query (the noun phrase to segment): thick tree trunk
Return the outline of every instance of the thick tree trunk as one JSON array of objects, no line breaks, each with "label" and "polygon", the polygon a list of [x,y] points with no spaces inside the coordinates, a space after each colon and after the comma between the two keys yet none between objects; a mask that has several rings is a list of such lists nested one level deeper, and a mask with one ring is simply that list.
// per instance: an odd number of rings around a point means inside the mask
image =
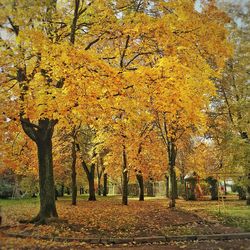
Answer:
[{"label": "thick tree trunk", "polygon": [[187,187],[187,183],[185,179],[184,181],[184,194],[185,192],[184,196],[185,200],[188,200],[188,196]]},{"label": "thick tree trunk", "polygon": [[40,211],[36,218],[35,217],[34,221],[38,221],[40,223],[45,223],[47,218],[55,217],[59,217],[58,216],[56,209],[55,200],[55,189],[53,171],[52,147],[52,141],[50,137],[45,140],[39,140],[38,138],[37,145],[38,150],[39,170],[39,176],[40,198]]},{"label": "thick tree trunk", "polygon": [[59,217],[56,210],[55,197],[55,188],[53,170],[52,144],[52,137],[55,125],[57,121],[53,120],[46,119],[40,119],[37,125],[30,122],[29,119],[23,118],[21,112],[20,118],[23,129],[26,134],[36,143],[37,147],[38,158],[39,168],[39,177],[40,199],[40,210],[38,214],[31,222],[35,222],[39,224],[46,223],[47,219],[55,217]]},{"label": "thick tree trunk", "polygon": [[171,202],[170,200],[169,206],[170,208],[175,207],[175,173],[174,166],[170,165],[169,168],[170,166],[170,172],[169,170],[170,176],[170,196]]},{"label": "thick tree trunk", "polygon": [[166,177],[166,197],[169,198],[170,197],[169,192],[169,176],[168,175],[164,176]]},{"label": "thick tree trunk", "polygon": [[249,206],[250,204],[250,174],[248,171],[247,178],[246,188],[245,191],[246,189],[245,195],[246,193],[246,205]]},{"label": "thick tree trunk", "polygon": [[102,192],[100,191],[102,191],[101,184],[101,180],[102,179],[98,178],[98,194],[100,197]]},{"label": "thick tree trunk", "polygon": [[176,179],[175,165],[176,153],[176,147],[173,141],[168,141],[168,145],[167,149],[169,162],[169,167],[170,185],[170,199],[171,199],[169,203],[169,207],[171,208],[175,207],[175,202],[177,190]]},{"label": "thick tree trunk", "polygon": [[64,194],[64,184],[62,184],[61,187],[61,195],[63,198]]},{"label": "thick tree trunk", "polygon": [[94,180],[95,165],[93,163],[90,168],[89,177],[88,176],[89,188],[89,199],[87,200],[92,201],[96,201],[95,193]]},{"label": "thick tree trunk", "polygon": [[238,194],[239,196],[239,200],[246,200],[246,192],[240,185],[237,189]]},{"label": "thick tree trunk", "polygon": [[[246,191],[246,205],[248,205],[249,207],[250,203],[250,186],[248,183]],[[248,176],[248,182],[250,178],[250,173]]]},{"label": "thick tree trunk", "polygon": [[127,162],[126,149],[124,145],[123,144],[122,162],[122,204],[124,205],[128,205],[128,175]]},{"label": "thick tree trunk", "polygon": [[169,207],[171,208],[175,207],[175,202],[177,190],[175,189],[177,188],[176,181],[175,165],[176,153],[176,147],[174,143],[175,142],[169,141],[168,144],[167,150],[168,156],[169,166],[169,170],[170,188],[170,198]]},{"label": "thick tree trunk", "polygon": [[[142,173],[138,173],[137,175],[136,173],[136,177],[139,185],[139,201],[144,201],[144,184],[143,177]],[[140,170],[139,172],[141,172]]]},{"label": "thick tree trunk", "polygon": [[71,181],[72,197],[72,205],[76,205],[77,197],[77,191],[76,174],[77,176],[76,171],[76,161],[77,157],[76,152],[76,147],[75,138],[72,143],[71,154],[72,159],[71,172]]},{"label": "thick tree trunk", "polygon": [[107,173],[104,173],[103,180],[103,196],[107,196],[108,191],[107,188],[107,177],[108,179]]},{"label": "thick tree trunk", "polygon": [[147,196],[152,197],[154,197],[154,182],[152,178],[150,178],[150,179],[147,183]]},{"label": "thick tree trunk", "polygon": [[189,195],[188,200],[196,200],[196,196],[195,191],[197,181],[198,180],[194,179],[189,181],[190,185],[190,197]]},{"label": "thick tree trunk", "polygon": [[224,195],[227,195],[227,189],[226,180],[224,178]]},{"label": "thick tree trunk", "polygon": [[88,168],[86,163],[84,162],[86,161],[82,161],[82,165],[85,172],[87,176],[89,187],[89,196],[88,200],[91,201],[96,201],[95,190],[94,184],[95,168],[95,164],[91,164],[90,169]]},{"label": "thick tree trunk", "polygon": [[98,195],[101,196],[102,190],[101,185],[101,181],[102,175],[104,170],[102,162],[102,159],[98,160],[101,162],[98,162],[96,167],[97,173],[98,189]]},{"label": "thick tree trunk", "polygon": [[218,200],[218,183],[217,179],[214,178],[210,176],[211,177],[209,177],[205,180],[209,183],[210,187],[211,196],[211,200]]},{"label": "thick tree trunk", "polygon": [[55,200],[59,200],[57,199],[59,195],[58,196],[58,191],[56,187],[55,188]]},{"label": "thick tree trunk", "polygon": [[176,172],[174,172],[174,191],[175,199],[178,199],[178,187],[177,183]]}]

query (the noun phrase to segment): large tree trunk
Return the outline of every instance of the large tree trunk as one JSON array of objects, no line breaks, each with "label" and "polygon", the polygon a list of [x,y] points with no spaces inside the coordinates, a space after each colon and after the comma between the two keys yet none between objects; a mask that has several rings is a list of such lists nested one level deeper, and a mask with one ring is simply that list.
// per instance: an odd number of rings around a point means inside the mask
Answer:
[{"label": "large tree trunk", "polygon": [[58,200],[58,196],[59,196],[57,188],[55,186],[55,200],[57,201]]},{"label": "large tree trunk", "polygon": [[248,182],[246,190],[246,205],[248,205],[249,207],[250,203],[250,183],[249,185],[250,179],[250,172],[248,175],[248,181],[247,179]]},{"label": "large tree trunk", "polygon": [[94,176],[95,166],[93,163],[90,168],[90,173],[88,178],[89,184],[89,201],[96,201],[95,193],[94,180]]},{"label": "large tree trunk", "polygon": [[100,197],[102,192],[100,191],[102,191],[101,184],[101,178],[98,178],[98,194]]},{"label": "large tree trunk", "polygon": [[246,192],[246,199],[247,197],[246,203],[249,207],[250,203],[250,187],[248,184]]},{"label": "large tree trunk", "polygon": [[77,157],[76,152],[76,146],[75,139],[74,137],[72,144],[71,155],[72,159],[71,172],[71,180],[72,196],[72,205],[76,205],[77,195],[77,191],[76,174],[76,161]]},{"label": "large tree trunk", "polygon": [[174,170],[174,187],[175,185],[174,190],[175,199],[178,199],[178,187],[177,182],[176,173]]},{"label": "large tree trunk", "polygon": [[164,176],[166,177],[166,197],[169,198],[170,197],[169,192],[169,176],[168,175]]},{"label": "large tree trunk", "polygon": [[171,164],[169,167],[170,167],[170,172],[169,170],[170,176],[170,200],[171,198],[169,205],[170,209],[171,208],[175,207],[175,173],[174,175],[175,171],[174,168]]},{"label": "large tree trunk", "polygon": [[91,164],[90,168],[90,170],[87,166],[85,162],[86,161],[82,161],[82,165],[85,172],[87,176],[89,187],[89,199],[87,200],[92,201],[96,201],[95,190],[94,184],[95,168],[95,164]]},{"label": "large tree trunk", "polygon": [[226,180],[224,178],[224,195],[227,195],[227,189]]},{"label": "large tree trunk", "polygon": [[154,197],[155,196],[154,191],[154,181],[151,177],[147,183],[147,196],[152,197]]},{"label": "large tree trunk", "polygon": [[194,179],[189,181],[190,185],[190,197],[189,195],[188,200],[196,200],[195,188],[196,188],[197,181],[198,180]]},{"label": "large tree trunk", "polygon": [[177,190],[175,189],[177,188],[176,181],[175,165],[176,153],[176,147],[173,141],[169,141],[168,143],[167,152],[168,150],[169,167],[170,185],[170,199],[169,207],[171,208],[175,207],[175,202]]},{"label": "large tree trunk", "polygon": [[107,177],[108,179],[107,173],[104,173],[103,180],[103,196],[107,196],[108,191],[107,188],[108,188],[107,185]]},{"label": "large tree trunk", "polygon": [[218,200],[218,183],[217,179],[216,179],[211,176],[209,177],[205,180],[209,183],[210,187],[211,196],[211,200]]},{"label": "large tree trunk", "polygon": [[144,185],[143,176],[140,170],[139,173],[136,174],[136,176],[139,186],[139,201],[144,201]]},{"label": "large tree trunk", "polygon": [[127,162],[126,149],[124,145],[123,145],[122,162],[122,204],[124,205],[128,205],[128,175]]},{"label": "large tree trunk", "polygon": [[237,191],[239,195],[239,200],[247,200],[246,197],[246,192],[243,187],[239,186],[237,189]]},{"label": "large tree trunk", "polygon": [[52,144],[52,137],[55,125],[57,121],[53,120],[46,119],[40,119],[38,125],[33,124],[27,119],[21,117],[20,118],[23,129],[28,136],[36,143],[37,147],[39,167],[39,177],[40,199],[40,210],[38,214],[31,222],[35,222],[39,224],[46,223],[47,219],[55,217],[59,217],[56,210],[55,197],[55,188],[53,170]]},{"label": "large tree trunk", "polygon": [[63,198],[64,194],[64,184],[61,184],[61,195]]},{"label": "large tree trunk", "polygon": [[102,159],[101,157],[98,161],[96,168],[97,172],[98,189],[98,194],[100,197],[102,192],[101,184],[101,180],[103,173],[104,169]]},{"label": "large tree trunk", "polygon": [[55,217],[59,217],[58,216],[56,209],[55,200],[55,189],[53,171],[52,145],[52,141],[51,138],[47,138],[44,140],[38,140],[37,143],[38,150],[39,168],[39,176],[40,198],[40,211],[38,215],[35,219],[35,221],[39,221],[41,223],[45,223],[47,218]]}]

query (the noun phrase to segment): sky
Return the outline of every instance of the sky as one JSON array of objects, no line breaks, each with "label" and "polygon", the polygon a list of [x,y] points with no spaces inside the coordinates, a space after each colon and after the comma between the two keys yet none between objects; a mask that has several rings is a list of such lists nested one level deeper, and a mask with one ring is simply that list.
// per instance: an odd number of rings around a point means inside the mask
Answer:
[{"label": "sky", "polygon": [[[243,6],[249,2],[250,0],[217,0],[217,3],[220,4],[224,2],[235,3],[239,3]],[[201,11],[201,0],[196,0],[195,7],[197,11]]]}]

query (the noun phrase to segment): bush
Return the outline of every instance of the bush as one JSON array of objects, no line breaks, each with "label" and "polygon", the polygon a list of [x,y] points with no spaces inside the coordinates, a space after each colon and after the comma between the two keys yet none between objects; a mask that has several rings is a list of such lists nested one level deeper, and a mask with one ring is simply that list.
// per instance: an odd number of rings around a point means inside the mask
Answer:
[{"label": "bush", "polygon": [[13,185],[6,183],[1,183],[0,186],[0,198],[7,199],[7,198],[12,197],[13,191],[13,187],[14,189]]}]

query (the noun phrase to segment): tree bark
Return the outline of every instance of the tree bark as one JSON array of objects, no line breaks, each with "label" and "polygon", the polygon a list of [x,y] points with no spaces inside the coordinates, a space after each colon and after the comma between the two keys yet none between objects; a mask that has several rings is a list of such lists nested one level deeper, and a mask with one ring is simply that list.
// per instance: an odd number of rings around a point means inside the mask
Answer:
[{"label": "tree bark", "polygon": [[144,185],[143,176],[140,170],[139,173],[136,174],[136,176],[139,186],[139,201],[144,201]]},{"label": "tree bark", "polygon": [[98,189],[98,194],[100,197],[102,192],[101,183],[101,179],[104,171],[103,160],[101,157],[98,160],[97,166],[96,167],[97,173]]},{"label": "tree bark", "polygon": [[188,200],[196,200],[196,196],[195,191],[197,180],[195,179],[191,179],[193,180],[189,180],[190,188],[190,194],[188,198]]},{"label": "tree bark", "polygon": [[168,141],[168,145],[167,149],[169,162],[169,167],[170,185],[170,199],[171,199],[169,203],[169,207],[171,208],[175,207],[176,192],[177,194],[176,187],[177,187],[176,182],[175,164],[176,154],[176,147],[173,141],[169,140],[171,141]]},{"label": "tree bark", "polygon": [[218,200],[218,183],[217,179],[214,178],[210,176],[211,177],[209,177],[205,180],[209,183],[210,187],[211,196],[211,200]]},{"label": "tree bark", "polygon": [[227,189],[226,180],[224,178],[224,195],[227,195]]},{"label": "tree bark", "polygon": [[174,191],[175,199],[178,199],[178,187],[177,182],[176,173],[174,170]]},{"label": "tree bark", "polygon": [[169,170],[170,176],[170,200],[171,198],[169,205],[170,209],[171,208],[175,207],[175,186],[174,182],[175,182],[174,168],[171,164],[170,167],[170,172]]},{"label": "tree bark", "polygon": [[250,206],[250,187],[248,184],[246,192],[246,199],[247,197],[246,201],[246,205],[249,206]]},{"label": "tree bark", "polygon": [[58,191],[56,187],[55,188],[55,199],[57,202],[58,199],[58,195],[59,197],[58,192]]},{"label": "tree bark", "polygon": [[95,193],[94,180],[95,165],[93,163],[90,168],[89,177],[88,176],[89,186],[89,201],[96,201]]},{"label": "tree bark", "polygon": [[95,191],[94,182],[95,168],[95,164],[91,164],[90,169],[88,168],[86,163],[84,162],[86,161],[82,161],[82,165],[85,172],[87,176],[89,187],[89,196],[88,200],[91,201],[96,201]]},{"label": "tree bark", "polygon": [[247,178],[249,179],[247,180],[248,182],[246,189],[246,205],[249,206],[250,204],[250,183],[249,185],[250,179],[250,173],[249,173]]},{"label": "tree bark", "polygon": [[101,188],[101,180],[102,179],[98,178],[98,194],[100,197],[102,192],[100,191],[102,191]]},{"label": "tree bark", "polygon": [[72,205],[76,205],[77,201],[77,190],[76,175],[76,161],[77,157],[76,152],[76,145],[75,138],[73,138],[72,146],[71,151],[72,162],[71,169],[71,180],[72,196]]},{"label": "tree bark", "polygon": [[154,197],[154,181],[151,177],[147,183],[147,196],[152,197]]},{"label": "tree bark", "polygon": [[108,179],[107,173],[104,173],[103,180],[103,196],[107,196],[108,191],[107,188],[107,177]]},{"label": "tree bark", "polygon": [[21,114],[20,118],[23,129],[26,134],[36,143],[37,147],[38,158],[39,168],[39,178],[40,200],[40,210],[37,216],[30,221],[40,224],[46,223],[48,218],[58,217],[55,201],[55,188],[53,170],[52,144],[52,136],[54,131],[54,127],[57,121],[47,119],[47,118],[39,120],[38,125],[32,124],[29,119],[23,118]]},{"label": "tree bark", "polygon": [[40,198],[40,211],[38,215],[38,216],[34,219],[40,223],[45,223],[47,218],[55,217],[59,217],[58,216],[56,209],[55,200],[55,189],[53,171],[52,145],[52,141],[50,137],[43,140],[38,140],[37,143],[38,152],[39,168],[39,176]]},{"label": "tree bark", "polygon": [[61,184],[61,197],[65,196],[64,195],[64,184]]},{"label": "tree bark", "polygon": [[164,176],[166,177],[166,197],[169,198],[170,197],[169,192],[169,176],[168,175]]},{"label": "tree bark", "polygon": [[127,160],[126,149],[124,145],[123,144],[122,161],[122,204],[124,205],[128,205],[128,177]]},{"label": "tree bark", "polygon": [[237,189],[237,190],[239,196],[239,200],[247,200],[246,197],[246,192],[240,185]]}]

